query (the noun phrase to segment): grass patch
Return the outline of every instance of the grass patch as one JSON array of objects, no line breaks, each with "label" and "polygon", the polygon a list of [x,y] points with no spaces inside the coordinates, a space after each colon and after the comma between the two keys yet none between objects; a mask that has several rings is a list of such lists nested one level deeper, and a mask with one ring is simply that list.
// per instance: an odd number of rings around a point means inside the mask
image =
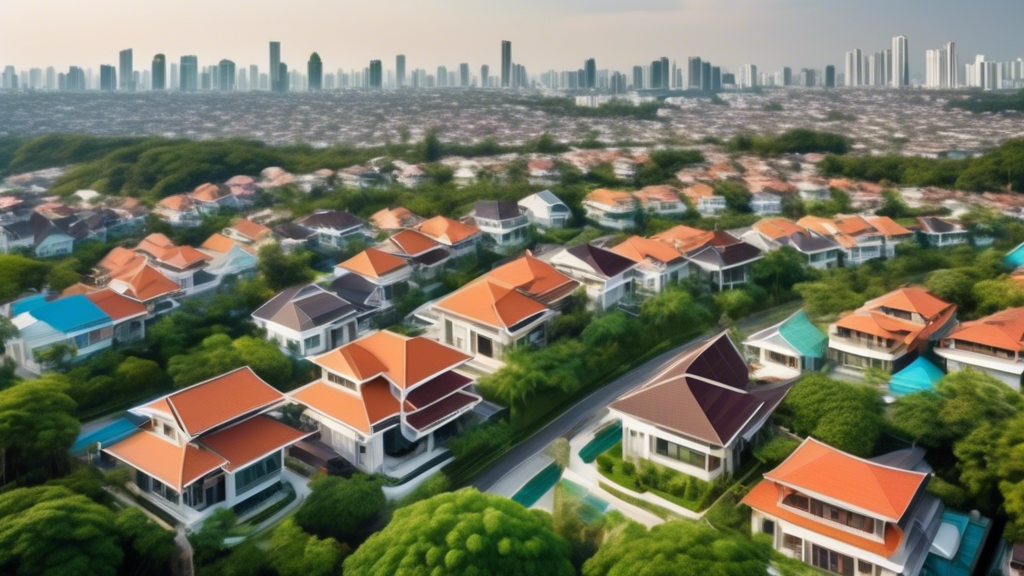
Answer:
[{"label": "grass patch", "polygon": [[651,503],[645,500],[637,498],[614,488],[607,483],[599,481],[599,486],[605,491],[623,501],[637,507],[648,511],[665,520],[672,520],[682,518],[668,510]]},{"label": "grass patch", "polygon": [[620,442],[598,457],[598,470],[602,476],[624,488],[640,493],[649,492],[679,506],[695,512],[699,512],[709,507],[721,491],[719,483],[709,483],[670,468],[645,460],[638,466],[624,460],[622,456],[622,446]]},{"label": "grass patch", "polygon": [[746,486],[738,484],[729,489],[704,515],[704,519],[714,527],[723,530],[732,530],[749,535],[751,513],[749,508],[739,503],[748,490]]}]

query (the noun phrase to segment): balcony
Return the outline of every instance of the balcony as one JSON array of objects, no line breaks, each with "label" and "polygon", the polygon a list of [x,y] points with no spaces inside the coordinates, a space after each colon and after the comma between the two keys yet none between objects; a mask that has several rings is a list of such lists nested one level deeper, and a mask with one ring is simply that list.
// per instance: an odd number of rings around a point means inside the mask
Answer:
[{"label": "balcony", "polygon": [[842,336],[835,332],[830,332],[829,337],[831,341],[842,344],[868,350],[891,354],[895,353],[901,346],[894,343],[891,346],[884,343],[878,343],[876,339],[871,339],[852,336]]}]

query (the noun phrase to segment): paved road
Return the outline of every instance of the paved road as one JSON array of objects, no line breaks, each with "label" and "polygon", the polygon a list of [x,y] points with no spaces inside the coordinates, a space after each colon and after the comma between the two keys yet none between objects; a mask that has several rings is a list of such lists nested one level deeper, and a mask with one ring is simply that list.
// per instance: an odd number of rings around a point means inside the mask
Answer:
[{"label": "paved road", "polygon": [[[590,418],[598,417],[609,404],[623,394],[641,385],[664,368],[683,350],[715,334],[704,335],[658,356],[583,399],[545,427],[513,448],[477,476],[470,485],[481,491],[486,491],[521,464],[541,452],[554,440],[563,436],[572,436],[571,432],[585,424]],[[775,312],[783,310],[795,311],[799,306],[791,303],[765,311],[763,315],[738,323],[740,329],[759,329],[785,318],[777,318]]]}]

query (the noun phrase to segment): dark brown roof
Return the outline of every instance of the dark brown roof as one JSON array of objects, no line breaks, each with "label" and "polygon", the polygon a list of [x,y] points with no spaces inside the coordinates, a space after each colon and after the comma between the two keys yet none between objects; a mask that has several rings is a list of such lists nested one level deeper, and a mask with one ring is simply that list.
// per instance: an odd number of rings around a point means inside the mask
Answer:
[{"label": "dark brown roof", "polygon": [[349,302],[315,285],[287,288],[252,313],[254,317],[272,322],[300,332],[319,326],[325,325],[347,315],[356,313],[356,308]]},{"label": "dark brown roof", "polygon": [[472,404],[480,403],[480,398],[466,392],[460,391],[422,409],[406,416],[406,423],[416,430],[423,430],[451,415],[455,412]]},{"label": "dark brown roof", "polygon": [[365,223],[348,212],[336,211],[326,211],[312,214],[297,221],[296,223],[309,228],[323,228],[335,230],[345,230],[363,225]]},{"label": "dark brown roof", "polygon": [[518,204],[514,201],[502,200],[485,200],[476,202],[474,209],[474,215],[481,218],[493,220],[505,220],[515,218],[521,215]]},{"label": "dark brown roof", "polygon": [[606,278],[611,278],[633,267],[635,262],[614,252],[588,244],[581,244],[566,249],[569,253],[585,262],[596,272]]}]

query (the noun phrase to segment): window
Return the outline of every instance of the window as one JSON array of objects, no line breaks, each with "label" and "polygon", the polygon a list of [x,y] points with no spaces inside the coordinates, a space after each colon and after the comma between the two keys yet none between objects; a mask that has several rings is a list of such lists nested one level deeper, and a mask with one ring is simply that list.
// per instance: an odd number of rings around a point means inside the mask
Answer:
[{"label": "window", "polygon": [[340,385],[346,388],[354,391],[358,391],[358,387],[355,383],[333,373],[324,371],[326,372],[327,380],[332,383]]},{"label": "window", "polygon": [[762,533],[767,534],[774,535],[775,531],[775,523],[773,520],[765,519],[762,522]]},{"label": "window", "polygon": [[305,349],[308,350],[320,347],[321,343],[321,338],[319,334],[318,334],[305,339],[304,342]]},{"label": "window", "polygon": [[782,544],[783,548],[799,554],[797,555],[801,554],[802,548],[802,539],[788,534],[784,534]]},{"label": "window", "polygon": [[449,320],[445,320],[444,326],[445,332],[445,343],[449,345],[453,345],[453,323]]},{"label": "window", "polygon": [[858,560],[858,572],[861,574],[873,574],[873,565],[869,563],[862,560]]},{"label": "window", "polygon": [[701,469],[706,469],[706,455],[700,452],[695,451],[660,438],[655,441],[655,450],[657,454],[697,467]]},{"label": "window", "polygon": [[812,552],[812,564],[817,567],[827,571],[845,576],[853,576],[854,572],[854,559],[848,556],[831,551],[817,545],[813,545]]},{"label": "window", "polygon": [[282,459],[281,452],[278,451],[273,454],[254,464],[240,470],[235,475],[235,480],[236,494],[240,495],[249,490],[268,477],[279,472],[281,468]]},{"label": "window", "polygon": [[90,338],[88,333],[84,333],[86,334],[81,334],[74,337],[74,343],[75,347],[80,349],[88,347],[90,344]]}]

